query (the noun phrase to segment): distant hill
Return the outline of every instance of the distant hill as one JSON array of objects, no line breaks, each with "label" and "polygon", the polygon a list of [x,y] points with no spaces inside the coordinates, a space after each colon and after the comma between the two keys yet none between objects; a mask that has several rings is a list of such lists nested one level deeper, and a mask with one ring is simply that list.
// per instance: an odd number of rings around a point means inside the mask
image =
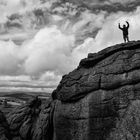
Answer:
[{"label": "distant hill", "polygon": [[28,100],[31,98],[36,97],[34,96],[45,97],[47,98],[48,96],[48,98],[52,95],[49,93],[44,93],[30,92],[24,92],[20,91],[22,92],[18,91],[16,92],[7,92],[3,93],[5,92],[0,92],[0,97],[11,97],[23,100],[27,101]]}]

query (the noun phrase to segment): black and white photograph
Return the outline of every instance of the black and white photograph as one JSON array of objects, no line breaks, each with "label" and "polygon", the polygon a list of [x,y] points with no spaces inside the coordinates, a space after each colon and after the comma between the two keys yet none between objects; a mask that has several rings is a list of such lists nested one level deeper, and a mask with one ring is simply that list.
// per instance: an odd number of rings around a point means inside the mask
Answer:
[{"label": "black and white photograph", "polygon": [[0,0],[0,140],[140,140],[140,0]]}]

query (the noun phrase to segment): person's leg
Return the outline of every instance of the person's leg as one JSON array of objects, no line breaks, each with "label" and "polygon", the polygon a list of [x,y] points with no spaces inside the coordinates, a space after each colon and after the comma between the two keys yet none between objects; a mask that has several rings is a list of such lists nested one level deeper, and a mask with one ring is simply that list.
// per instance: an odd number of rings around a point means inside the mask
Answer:
[{"label": "person's leg", "polygon": [[129,43],[129,36],[127,34],[127,40]]},{"label": "person's leg", "polygon": [[124,42],[125,44],[126,42],[126,36],[125,35],[123,36]]}]

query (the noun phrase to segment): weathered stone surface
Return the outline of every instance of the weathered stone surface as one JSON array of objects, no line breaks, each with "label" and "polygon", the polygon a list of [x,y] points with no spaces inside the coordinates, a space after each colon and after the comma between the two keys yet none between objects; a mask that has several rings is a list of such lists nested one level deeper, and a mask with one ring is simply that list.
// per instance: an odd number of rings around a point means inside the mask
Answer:
[{"label": "weathered stone surface", "polygon": [[[9,114],[8,119],[9,125],[13,140],[51,140],[53,136],[53,125],[51,121],[51,102],[49,102],[44,105],[42,105],[41,100],[37,98],[34,99],[26,105],[20,107],[15,110]],[[53,107],[52,108],[53,110]]]},{"label": "weathered stone surface", "polygon": [[[53,96],[56,96],[58,100],[65,101],[71,101],[82,98],[83,96],[87,95],[87,93],[101,89],[105,89],[105,90],[117,88],[124,85],[129,84],[133,84],[140,81],[140,76],[139,72],[140,64],[140,50],[139,48],[140,42],[132,42],[123,46],[123,45],[114,46],[110,48],[108,48],[94,55],[95,58],[87,58],[81,61],[79,68],[78,68],[72,72],[67,75],[64,76],[58,87],[56,91],[53,92]],[[87,64],[92,63],[87,68],[86,64],[89,65]]]},{"label": "weathered stone surface", "polygon": [[10,140],[11,138],[11,136],[9,130],[9,126],[7,122],[6,118],[2,112],[0,110],[0,140]]},{"label": "weathered stone surface", "polygon": [[62,80],[55,91],[53,92],[52,97],[58,100],[55,107],[54,116],[54,140],[105,140],[111,129],[115,126],[116,118],[123,116],[126,109],[133,100],[140,99],[140,41],[135,42],[130,42],[126,44],[121,44],[107,48],[103,50],[96,54],[89,54],[88,58],[81,60],[79,67],[67,75],[63,76]]}]

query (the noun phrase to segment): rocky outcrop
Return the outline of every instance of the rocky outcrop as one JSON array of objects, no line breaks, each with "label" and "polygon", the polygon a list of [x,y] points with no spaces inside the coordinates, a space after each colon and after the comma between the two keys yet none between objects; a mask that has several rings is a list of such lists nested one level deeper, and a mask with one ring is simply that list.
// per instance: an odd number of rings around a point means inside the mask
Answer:
[{"label": "rocky outcrop", "polygon": [[95,54],[89,54],[88,57],[82,60],[79,65],[78,68],[63,77],[60,83],[57,88],[53,93],[52,96],[54,100],[58,100],[55,107],[54,116],[54,139],[57,140],[105,140],[109,134],[111,130],[115,125],[117,117],[122,117],[130,103],[134,100],[140,99],[140,62],[140,41],[135,42],[130,42],[126,44],[119,44],[105,49]]},{"label": "rocky outcrop", "polygon": [[0,111],[0,140],[10,140],[11,138],[11,136],[9,132],[9,126],[7,122],[6,118],[3,113],[3,112]]},{"label": "rocky outcrop", "polygon": [[46,103],[44,106],[41,102],[41,100],[36,97],[36,98],[31,101],[27,104],[23,106],[19,107],[15,110],[9,114],[8,119],[9,126],[12,137],[12,140],[50,140],[52,139],[53,131],[53,124],[51,124],[51,110],[52,112],[51,108],[53,108],[50,101],[46,102]]},{"label": "rocky outcrop", "polygon": [[[126,44],[119,44],[105,49],[95,54],[89,54],[87,58],[83,59],[75,70],[64,76],[61,81],[57,88],[52,94],[53,101],[48,101],[44,104],[37,97],[27,104],[23,106],[19,107],[11,112],[7,118],[8,124],[2,112],[0,112],[0,140],[107,140],[107,138],[112,139],[112,136],[116,135],[120,132],[119,127],[115,129],[114,133],[110,133],[115,126],[118,119],[123,121],[126,115],[132,116],[128,112],[127,114],[127,110],[131,109],[130,105],[132,105],[136,100],[136,104],[140,99],[140,92],[139,94],[140,86],[140,41],[135,42],[130,42]],[[137,122],[136,125],[137,128]]]}]

